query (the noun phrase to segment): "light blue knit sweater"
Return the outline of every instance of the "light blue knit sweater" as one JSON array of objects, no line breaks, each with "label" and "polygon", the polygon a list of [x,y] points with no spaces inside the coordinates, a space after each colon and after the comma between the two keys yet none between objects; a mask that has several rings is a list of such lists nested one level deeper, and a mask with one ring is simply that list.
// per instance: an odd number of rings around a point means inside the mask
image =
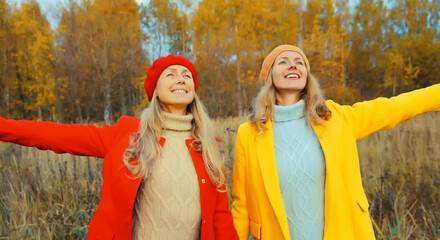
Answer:
[{"label": "light blue knit sweater", "polygon": [[317,137],[312,128],[308,125],[304,116],[304,112],[305,102],[301,100],[295,104],[290,106],[275,106],[274,111],[273,127],[276,162],[278,171],[280,187],[288,221],[290,235],[292,240],[306,239],[308,240],[323,239],[324,221],[324,199],[325,165],[323,153]]}]

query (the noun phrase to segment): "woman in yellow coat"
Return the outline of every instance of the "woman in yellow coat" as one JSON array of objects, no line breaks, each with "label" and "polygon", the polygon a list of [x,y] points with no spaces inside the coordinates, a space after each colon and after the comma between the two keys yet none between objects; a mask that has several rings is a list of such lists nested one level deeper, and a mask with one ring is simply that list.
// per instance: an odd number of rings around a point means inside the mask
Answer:
[{"label": "woman in yellow coat", "polygon": [[389,99],[383,98],[357,103],[352,106],[342,106],[332,101],[325,101],[318,83],[310,73],[310,65],[306,56],[299,48],[289,45],[281,45],[273,50],[264,60],[260,74],[262,88],[257,96],[248,122],[241,125],[237,135],[233,181],[233,214],[235,227],[241,239],[247,239],[249,232],[257,239],[371,239],[375,238],[368,210],[369,205],[362,186],[356,140],[383,129],[390,129],[420,113],[440,110],[440,84],[403,94]]}]

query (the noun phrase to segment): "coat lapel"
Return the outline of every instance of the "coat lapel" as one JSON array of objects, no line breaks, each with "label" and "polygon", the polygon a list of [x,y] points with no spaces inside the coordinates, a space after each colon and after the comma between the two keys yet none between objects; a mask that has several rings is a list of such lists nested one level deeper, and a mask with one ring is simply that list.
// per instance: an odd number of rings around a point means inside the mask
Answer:
[{"label": "coat lapel", "polygon": [[[328,149],[329,141],[333,141],[330,139],[328,139],[328,133],[326,130],[326,124],[319,124],[321,125],[312,124],[313,129],[318,138],[324,155],[325,163],[325,170],[326,174],[325,181],[325,186],[330,186],[331,181],[331,177],[337,174],[332,174],[335,168],[333,161],[329,161],[327,160],[332,159],[329,154],[330,149]],[[330,220],[329,215],[329,208],[326,206],[329,206],[330,199],[335,199],[332,195],[334,192],[329,191],[330,187],[325,187],[324,194],[325,201],[324,214],[324,223],[328,222]],[[324,224],[324,236],[325,236],[328,228],[329,224]]]},{"label": "coat lapel", "polygon": [[204,210],[209,209],[208,205],[213,203],[212,202],[210,198],[213,196],[209,194],[210,187],[209,186],[213,185],[207,183],[211,183],[210,180],[209,176],[205,168],[205,166],[203,158],[201,153],[197,151],[196,150],[192,144],[194,143],[194,139],[186,139],[186,141],[185,142],[190,152],[194,165],[198,179],[199,186],[200,190],[201,205],[202,213],[202,218],[205,219],[207,218],[207,214],[211,214]]},{"label": "coat lapel", "polygon": [[264,187],[271,205],[275,213],[279,223],[285,239],[290,239],[290,236],[288,227],[287,218],[279,185],[279,181],[276,163],[275,155],[275,151],[272,127],[271,121],[269,119],[266,124],[267,130],[263,133],[256,136],[255,140],[255,144],[257,156],[261,171],[262,178],[264,183]]}]

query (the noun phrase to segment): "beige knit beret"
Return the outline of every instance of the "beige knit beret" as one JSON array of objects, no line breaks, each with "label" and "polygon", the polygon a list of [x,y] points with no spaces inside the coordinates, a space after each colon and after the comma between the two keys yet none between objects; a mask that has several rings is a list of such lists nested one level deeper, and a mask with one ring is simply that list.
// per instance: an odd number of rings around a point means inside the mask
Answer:
[{"label": "beige knit beret", "polygon": [[266,81],[271,68],[278,55],[286,51],[291,51],[299,53],[301,55],[305,62],[308,73],[310,73],[310,65],[308,60],[306,56],[303,52],[302,50],[295,46],[291,45],[281,45],[277,47],[263,60],[262,67],[261,69],[259,78],[262,86],[264,85]]}]

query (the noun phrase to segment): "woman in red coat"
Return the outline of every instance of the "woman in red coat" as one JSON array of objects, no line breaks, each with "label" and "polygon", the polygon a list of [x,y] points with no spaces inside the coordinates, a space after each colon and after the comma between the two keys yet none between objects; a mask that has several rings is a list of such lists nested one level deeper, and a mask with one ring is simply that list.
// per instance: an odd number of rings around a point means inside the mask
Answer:
[{"label": "woman in red coat", "polygon": [[104,158],[101,200],[90,224],[87,239],[238,239],[229,209],[227,194],[225,189],[224,154],[216,140],[216,129],[195,93],[198,87],[197,74],[193,64],[182,56],[169,55],[156,60],[147,71],[147,77],[144,85],[151,105],[142,112],[141,118],[121,117],[116,125],[100,127],[73,124],[69,125],[46,122],[6,120],[0,117],[0,140],[27,146],[34,146],[42,150],[51,150],[57,153],[68,153],[76,155]]}]

